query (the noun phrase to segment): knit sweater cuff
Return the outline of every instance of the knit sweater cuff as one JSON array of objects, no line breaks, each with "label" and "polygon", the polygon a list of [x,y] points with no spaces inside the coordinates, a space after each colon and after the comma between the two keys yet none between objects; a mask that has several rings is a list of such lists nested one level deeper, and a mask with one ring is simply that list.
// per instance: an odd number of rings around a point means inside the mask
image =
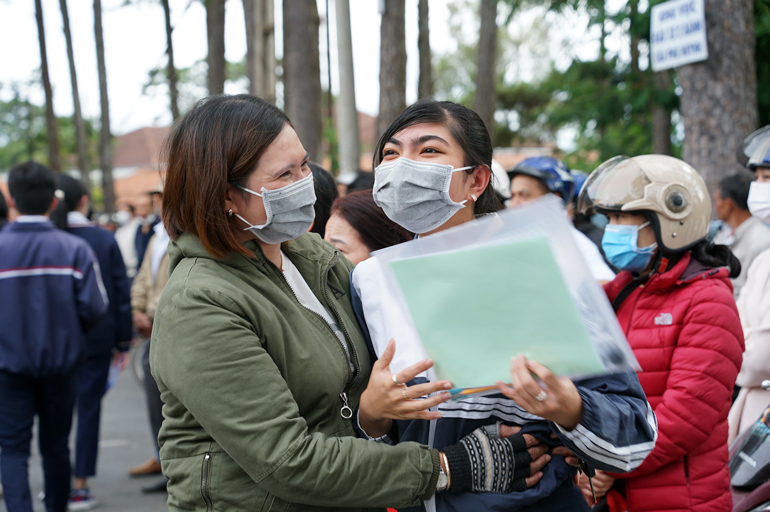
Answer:
[{"label": "knit sweater cuff", "polygon": [[427,488],[425,493],[420,499],[424,501],[430,500],[430,499],[435,493],[438,482],[440,466],[440,459],[439,450],[434,449],[430,449],[429,451],[431,458],[433,469],[433,471],[429,480]]},{"label": "knit sweater cuff", "polygon": [[448,446],[443,450],[446,456],[451,478],[451,486],[448,490],[451,494],[462,492],[472,491],[473,476],[470,458],[466,449],[459,443],[457,444]]}]

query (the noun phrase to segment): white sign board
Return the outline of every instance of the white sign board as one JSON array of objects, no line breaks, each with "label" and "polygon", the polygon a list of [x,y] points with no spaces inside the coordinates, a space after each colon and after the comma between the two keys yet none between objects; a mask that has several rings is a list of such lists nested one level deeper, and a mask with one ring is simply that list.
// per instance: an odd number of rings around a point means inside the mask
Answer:
[{"label": "white sign board", "polygon": [[655,72],[701,61],[706,60],[708,56],[704,0],[672,0],[651,7],[651,59],[652,67]]}]

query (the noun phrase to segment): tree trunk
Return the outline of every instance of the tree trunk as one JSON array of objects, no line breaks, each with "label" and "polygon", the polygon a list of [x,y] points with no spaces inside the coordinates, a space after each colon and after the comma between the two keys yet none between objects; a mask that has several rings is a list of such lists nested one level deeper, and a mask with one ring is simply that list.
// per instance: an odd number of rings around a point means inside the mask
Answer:
[{"label": "tree trunk", "polygon": [[284,95],[285,111],[291,120],[301,141],[312,160],[320,162],[323,156],[322,137],[322,117],[319,51],[319,27],[320,21],[315,0],[283,0],[284,54],[283,59],[284,79]]},{"label": "tree trunk", "polygon": [[176,120],[180,115],[178,104],[178,92],[177,81],[178,79],[174,62],[173,50],[172,33],[169,0],[161,0],[165,15],[165,25],[167,44],[167,54],[168,58],[167,65],[167,76],[169,84],[170,98],[170,106],[173,119]]},{"label": "tree trunk", "polygon": [[[672,155],[671,128],[671,111],[653,100],[653,123],[652,132],[653,153],[657,154]],[[670,70],[664,70],[653,75],[654,86],[658,93],[669,90],[672,85],[672,78]]]},{"label": "tree trunk", "polygon": [[208,56],[207,58],[208,70],[208,87],[210,95],[219,94],[223,93],[224,89],[226,67],[225,58],[225,39],[224,35],[225,15],[225,0],[206,0],[207,16]]},{"label": "tree trunk", "polygon": [[276,73],[275,38],[274,4],[272,0],[262,0],[264,17],[263,28],[264,68],[264,79],[263,98],[270,103],[275,103],[276,95],[276,84],[277,80]]},{"label": "tree trunk", "polygon": [[63,21],[63,25],[67,47],[67,51],[70,71],[74,110],[74,119],[78,158],[78,164],[81,175],[81,181],[89,194],[91,193],[90,172],[90,165],[88,157],[88,152],[86,132],[81,110],[72,41],[69,23],[68,12],[66,0],[60,0],[60,5]]},{"label": "tree trunk", "polygon": [[247,43],[247,72],[249,80],[249,95],[263,97],[264,77],[264,19],[263,15],[264,11],[263,0],[243,0],[244,15],[245,19]]},{"label": "tree trunk", "polygon": [[431,51],[429,33],[429,11],[428,0],[419,0],[419,16],[418,21],[419,29],[418,38],[419,60],[419,70],[418,97],[423,98],[432,97],[433,93],[433,83],[431,57]]},{"label": "tree trunk", "polygon": [[406,60],[405,37],[405,0],[382,0],[383,10],[381,20],[380,71],[379,79],[380,85],[380,92],[379,113],[377,122],[378,136],[384,132],[390,124],[406,107]]},{"label": "tree trunk", "polygon": [[496,99],[495,89],[496,73],[497,29],[496,19],[497,11],[497,0],[481,0],[481,23],[478,47],[476,93],[474,104],[474,109],[484,122],[494,145],[495,122],[494,118]]},{"label": "tree trunk", "polygon": [[[637,35],[631,35],[630,48],[631,66],[633,77],[634,79],[638,79],[640,74],[640,49],[639,51],[640,37]],[[630,21],[633,29],[628,31],[634,34],[633,26],[637,20],[638,14],[638,0],[629,0],[628,5],[630,9]]]},{"label": "tree trunk", "polygon": [[35,0],[36,16],[38,29],[39,43],[41,58],[41,63],[42,81],[46,99],[46,119],[47,141],[49,160],[49,164],[51,168],[58,172],[62,172],[62,167],[60,157],[60,148],[58,134],[58,123],[53,108],[53,96],[48,67],[45,33],[41,0]]},{"label": "tree trunk", "polygon": [[753,0],[706,0],[705,4],[709,57],[706,61],[684,66],[679,69],[678,76],[682,88],[681,107],[685,128],[685,138],[683,146],[683,159],[693,166],[701,173],[711,187],[722,177],[734,173],[739,167],[734,153],[745,137],[757,127],[758,117],[757,102]]},{"label": "tree trunk", "polygon": [[341,174],[357,172],[360,166],[360,151],[358,119],[356,106],[350,13],[349,0],[336,0],[337,42],[339,57],[339,79],[340,89],[337,104],[337,116],[340,170]]},{"label": "tree trunk", "polygon": [[102,174],[104,212],[115,212],[115,195],[112,172],[112,137],[110,129],[109,103],[108,96],[102,24],[101,0],[94,0],[95,41],[96,45],[100,95],[101,121],[99,145],[99,157]]}]

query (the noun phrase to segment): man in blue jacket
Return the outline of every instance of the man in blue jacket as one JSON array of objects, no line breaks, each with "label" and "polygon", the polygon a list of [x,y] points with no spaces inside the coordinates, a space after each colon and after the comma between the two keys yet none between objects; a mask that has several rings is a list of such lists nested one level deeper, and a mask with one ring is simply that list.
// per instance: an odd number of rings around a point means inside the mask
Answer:
[{"label": "man in blue jacket", "polygon": [[47,512],[63,512],[67,509],[71,473],[68,443],[76,388],[75,371],[83,352],[84,332],[98,322],[108,307],[108,300],[93,252],[84,240],[56,228],[48,219],[57,202],[54,172],[40,164],[29,162],[12,168],[9,176],[10,204],[20,212],[20,217],[0,231],[0,374],[0,473],[7,511],[33,512],[27,471],[34,416],[39,415],[39,442],[45,481],[45,504]]},{"label": "man in blue jacket", "polygon": [[106,390],[112,360],[128,350],[133,336],[129,280],[119,247],[113,235],[90,221],[86,216],[89,208],[89,197],[81,182],[67,175],[59,175],[58,180],[58,189],[63,192],[57,211],[62,211],[66,220],[65,227],[71,233],[84,239],[92,248],[97,258],[103,281],[109,300],[109,309],[98,324],[85,335],[85,356],[77,370],[77,427],[75,451],[74,483],[69,506],[70,511],[90,509],[97,505],[87,486],[87,479],[95,475],[98,450],[100,415],[102,398]]}]

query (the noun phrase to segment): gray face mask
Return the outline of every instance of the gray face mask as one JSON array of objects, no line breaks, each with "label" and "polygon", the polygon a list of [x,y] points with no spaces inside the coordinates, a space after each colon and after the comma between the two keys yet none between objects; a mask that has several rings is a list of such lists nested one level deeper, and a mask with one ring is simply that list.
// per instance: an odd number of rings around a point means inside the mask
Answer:
[{"label": "gray face mask", "polygon": [[449,196],[449,189],[453,173],[473,168],[469,166],[455,169],[450,165],[414,161],[402,157],[380,165],[375,170],[375,182],[373,190],[374,199],[390,219],[406,229],[415,233],[422,234],[436,229],[442,225],[458,211],[465,207],[466,200],[456,204]]},{"label": "gray face mask", "polygon": [[264,225],[253,225],[240,215],[236,214],[238,218],[249,226],[243,230],[248,230],[263,242],[267,244],[278,244],[296,238],[307,231],[314,221],[315,213],[313,206],[316,200],[313,177],[311,173],[308,176],[296,182],[278,189],[270,190],[263,188],[261,194],[240,186],[239,188],[256,196],[262,197],[267,219]]}]

